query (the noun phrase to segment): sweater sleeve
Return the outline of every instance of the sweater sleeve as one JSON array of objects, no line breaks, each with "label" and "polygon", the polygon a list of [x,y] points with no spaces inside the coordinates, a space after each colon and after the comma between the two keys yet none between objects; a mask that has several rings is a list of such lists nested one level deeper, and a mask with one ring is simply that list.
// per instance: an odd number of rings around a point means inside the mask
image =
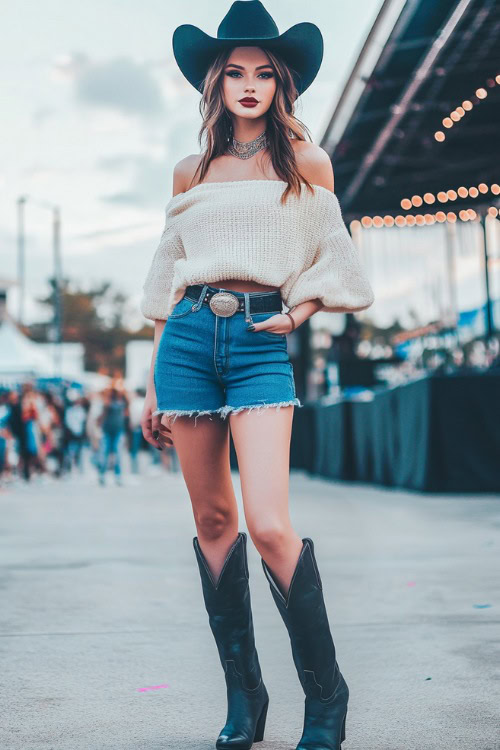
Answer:
[{"label": "sweater sleeve", "polygon": [[374,294],[359,256],[359,252],[352,239],[343,220],[339,203],[335,193],[328,197],[325,226],[321,233],[316,252],[311,265],[300,274],[290,290],[286,304],[289,308],[312,299],[320,299],[324,306],[320,311],[327,312],[358,311],[368,308],[374,301]]},{"label": "sweater sleeve", "polygon": [[140,308],[144,317],[152,320],[159,319],[166,320],[168,316],[167,312],[170,292],[174,274],[174,264],[176,260],[185,257],[183,245],[177,230],[177,223],[167,207],[165,226],[158,246],[155,253],[143,286],[143,293]]}]

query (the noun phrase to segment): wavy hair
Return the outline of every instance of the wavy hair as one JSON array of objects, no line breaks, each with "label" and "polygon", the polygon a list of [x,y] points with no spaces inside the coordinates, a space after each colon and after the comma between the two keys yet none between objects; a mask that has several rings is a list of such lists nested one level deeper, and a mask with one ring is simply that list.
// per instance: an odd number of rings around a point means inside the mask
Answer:
[{"label": "wavy hair", "polygon": [[[267,113],[267,122],[266,129],[268,145],[268,155],[275,171],[282,180],[288,183],[280,201],[284,204],[291,191],[299,197],[303,182],[314,195],[314,188],[299,172],[291,142],[292,137],[305,142],[306,136],[312,142],[310,131],[294,114],[294,103],[298,95],[291,69],[281,57],[267,49],[264,49],[274,68],[276,83],[276,91]],[[203,82],[202,98],[199,106],[202,122],[198,137],[200,148],[205,137],[205,151],[190,184],[190,188],[196,176],[199,172],[199,183],[203,180],[213,159],[225,153],[233,131],[231,117],[223,102],[223,80],[224,68],[234,47],[220,52],[208,69]]]}]

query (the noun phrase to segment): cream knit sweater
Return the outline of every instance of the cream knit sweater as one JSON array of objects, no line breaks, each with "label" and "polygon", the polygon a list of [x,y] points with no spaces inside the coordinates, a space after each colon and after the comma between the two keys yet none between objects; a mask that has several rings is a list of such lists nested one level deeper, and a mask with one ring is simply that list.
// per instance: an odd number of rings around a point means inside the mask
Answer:
[{"label": "cream knit sweater", "polygon": [[261,179],[202,183],[173,197],[166,206],[166,224],[144,284],[140,311],[149,319],[167,319],[188,285],[208,283],[213,285],[225,279],[250,280],[279,288],[288,310],[305,301],[318,298],[322,301],[326,312],[339,312],[338,308],[354,311],[368,308],[374,302],[374,295],[355,246],[346,228],[336,195],[324,187],[314,186],[314,195],[302,184],[300,198],[291,193],[283,206],[279,202],[286,185],[284,181]]}]

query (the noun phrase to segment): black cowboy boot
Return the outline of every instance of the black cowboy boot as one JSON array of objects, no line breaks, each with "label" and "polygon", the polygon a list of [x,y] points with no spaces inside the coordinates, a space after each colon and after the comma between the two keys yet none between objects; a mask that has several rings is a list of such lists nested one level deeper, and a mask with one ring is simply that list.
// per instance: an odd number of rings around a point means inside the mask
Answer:
[{"label": "black cowboy boot", "polygon": [[286,598],[265,561],[261,558],[264,571],[269,581],[272,594],[290,636],[293,658],[305,696],[305,707],[303,733],[296,750],[341,750],[341,744],[345,738],[345,724],[349,690],[337,664],[335,648],[331,634],[322,591],[322,585],[314,553],[314,546],[311,538],[302,538],[303,545]]},{"label": "black cowboy boot", "polygon": [[226,678],[228,707],[226,722],[216,742],[216,749],[249,750],[253,743],[263,740],[269,697],[262,679],[259,661],[255,645],[249,583],[249,575],[246,551],[246,532],[239,532],[238,537],[229,551],[216,584],[198,542],[198,538],[194,537],[193,542],[200,571],[203,593],[210,626],[215,639]]}]

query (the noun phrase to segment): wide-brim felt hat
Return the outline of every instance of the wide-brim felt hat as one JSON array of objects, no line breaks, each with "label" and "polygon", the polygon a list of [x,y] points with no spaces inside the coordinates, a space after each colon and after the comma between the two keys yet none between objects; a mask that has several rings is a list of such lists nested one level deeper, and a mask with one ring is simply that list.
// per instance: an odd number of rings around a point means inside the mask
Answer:
[{"label": "wide-brim felt hat", "polygon": [[321,65],[324,46],[321,31],[315,24],[308,22],[297,23],[281,34],[275,22],[260,0],[235,0],[219,25],[216,37],[211,37],[196,26],[189,24],[182,24],[175,29],[172,40],[174,57],[183,75],[198,91],[202,92],[203,80],[210,65],[221,50],[238,46],[258,46],[280,54],[291,70],[299,96],[310,86],[317,74]]}]

